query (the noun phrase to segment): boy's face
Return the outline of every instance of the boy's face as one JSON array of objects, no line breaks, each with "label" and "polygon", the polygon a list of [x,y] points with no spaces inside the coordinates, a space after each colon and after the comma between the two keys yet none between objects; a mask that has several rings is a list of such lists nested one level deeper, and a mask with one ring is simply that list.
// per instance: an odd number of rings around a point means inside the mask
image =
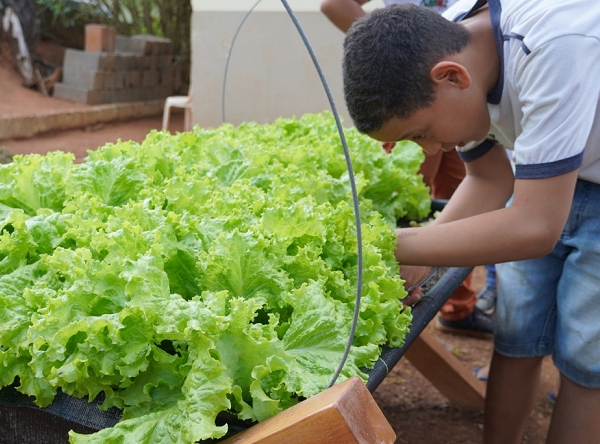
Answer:
[{"label": "boy's face", "polygon": [[490,122],[486,101],[463,90],[442,88],[437,90],[436,98],[432,106],[418,110],[408,118],[391,118],[378,130],[369,134],[370,137],[383,142],[393,142],[403,140],[411,140],[419,144],[426,153],[433,154],[440,150],[449,151],[458,146],[462,146],[472,141],[478,141],[484,139],[489,132]]}]

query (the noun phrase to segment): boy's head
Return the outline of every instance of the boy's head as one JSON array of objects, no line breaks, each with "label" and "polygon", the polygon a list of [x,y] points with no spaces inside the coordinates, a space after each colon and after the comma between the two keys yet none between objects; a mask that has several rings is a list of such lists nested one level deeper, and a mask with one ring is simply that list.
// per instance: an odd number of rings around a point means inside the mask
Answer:
[{"label": "boy's head", "polygon": [[356,21],[347,34],[344,43],[343,78],[346,104],[356,127],[360,132],[369,134],[378,130],[391,118],[408,118],[418,110],[431,106],[435,100],[435,90],[430,71],[443,57],[458,53],[469,43],[470,35],[463,26],[446,19],[433,10],[409,4],[402,4],[378,9]]}]

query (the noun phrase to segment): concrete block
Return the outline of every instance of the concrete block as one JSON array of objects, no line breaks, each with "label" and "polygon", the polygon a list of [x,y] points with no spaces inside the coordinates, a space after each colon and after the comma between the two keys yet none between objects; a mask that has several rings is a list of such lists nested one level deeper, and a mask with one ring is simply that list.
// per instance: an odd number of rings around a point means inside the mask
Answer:
[{"label": "concrete block", "polygon": [[132,96],[131,90],[126,89],[122,89],[120,90],[116,90],[114,91],[114,95],[112,101],[112,103],[116,103],[131,102],[135,100],[132,100],[133,94]]},{"label": "concrete block", "polygon": [[79,103],[84,103],[92,105],[112,102],[113,97],[111,92],[103,91],[93,91],[65,84],[61,82],[56,84],[54,88],[54,97],[56,98]]},{"label": "concrete block", "polygon": [[82,69],[93,71],[97,71],[100,67],[103,61],[103,54],[99,52],[89,52],[73,49],[67,49],[65,52],[65,56],[63,66],[63,70],[66,71],[72,68],[73,70]]},{"label": "concrete block", "polygon": [[166,68],[159,72],[160,78],[159,84],[162,86],[167,86],[167,88],[170,84],[171,88],[174,84],[174,72],[172,68]]},{"label": "concrete block", "polygon": [[122,90],[127,88],[127,72],[125,71],[116,71],[112,74],[114,74],[114,85],[115,85],[114,89],[117,90]]},{"label": "concrete block", "polygon": [[136,35],[131,37],[133,46],[136,52],[140,52],[146,55],[156,55],[170,53],[172,52],[172,43],[170,39],[144,34]]},{"label": "concrete block", "polygon": [[115,62],[114,61],[114,54],[112,53],[101,53],[102,55],[101,64],[99,68],[99,70],[108,71],[113,71]]},{"label": "concrete block", "polygon": [[134,49],[132,41],[130,37],[121,35],[117,35],[116,38],[115,47],[115,51],[118,52],[129,53],[133,53]]},{"label": "concrete block", "polygon": [[116,63],[116,69],[118,70],[120,69],[127,72],[133,69],[135,69],[133,60],[135,56],[133,54],[129,53],[121,53],[119,54],[120,58],[119,62]]},{"label": "concrete block", "polygon": [[160,65],[159,65],[161,68],[168,67],[172,66],[174,63],[174,59],[172,54],[164,54],[160,56]]},{"label": "concrete block", "polygon": [[159,85],[159,72],[157,71],[143,71],[142,76],[142,87],[146,88],[150,88],[155,87]]},{"label": "concrete block", "polygon": [[170,67],[163,70],[160,74],[161,78],[160,81],[160,85],[165,88],[167,96],[172,95],[178,91],[181,87],[181,79],[180,70]]},{"label": "concrete block", "polygon": [[88,90],[101,90],[105,89],[105,77],[104,72],[97,71],[95,70],[79,69],[72,65],[68,65],[63,72],[62,77],[62,82],[68,85],[77,87]]},{"label": "concrete block", "polygon": [[129,70],[129,71],[133,71],[142,69],[143,63],[142,56],[133,53],[129,53],[128,56],[129,64],[128,62]]},{"label": "concrete block", "polygon": [[115,71],[119,71],[124,72],[130,70],[131,59],[132,55],[125,53],[114,53],[114,62],[113,66]]},{"label": "concrete block", "polygon": [[116,77],[114,72],[104,72],[103,75],[104,82],[103,89],[106,90],[113,90],[117,88],[116,81]]},{"label": "concrete block", "polygon": [[113,54],[98,52],[89,52],[73,49],[66,49],[63,66],[63,70],[74,69],[83,69],[91,71],[96,71],[113,70],[114,58]]},{"label": "concrete block", "polygon": [[142,71],[137,70],[133,70],[126,73],[126,82],[127,88],[133,88],[131,89],[140,88],[142,85],[142,79],[143,75]]},{"label": "concrete block", "polygon": [[152,97],[155,96],[151,93],[153,89],[154,88],[140,88],[131,91],[135,91],[134,92],[135,101],[148,101],[153,100]]},{"label": "concrete block", "polygon": [[135,70],[143,70],[144,68],[144,56],[140,55],[134,55],[134,60]]},{"label": "concrete block", "polygon": [[133,37],[130,37],[130,43],[131,51],[136,54],[141,55],[145,55],[146,45],[146,44],[145,40],[135,36],[131,36]]},{"label": "concrete block", "polygon": [[149,55],[145,55],[142,59],[142,69],[145,70],[155,70],[157,66],[157,60],[155,56]]},{"label": "concrete block", "polygon": [[87,103],[87,101],[89,90],[82,89],[71,86],[61,82],[55,84],[53,95],[55,98],[74,102],[83,103]]},{"label": "concrete block", "polygon": [[166,90],[163,86],[155,86],[157,87],[146,88],[142,88],[138,90],[138,96],[137,100],[144,101],[150,101],[154,100],[165,99],[169,95]]},{"label": "concrete block", "polygon": [[177,92],[181,90],[183,87],[183,78],[182,73],[181,66],[177,66],[175,69],[174,90],[173,92]]}]

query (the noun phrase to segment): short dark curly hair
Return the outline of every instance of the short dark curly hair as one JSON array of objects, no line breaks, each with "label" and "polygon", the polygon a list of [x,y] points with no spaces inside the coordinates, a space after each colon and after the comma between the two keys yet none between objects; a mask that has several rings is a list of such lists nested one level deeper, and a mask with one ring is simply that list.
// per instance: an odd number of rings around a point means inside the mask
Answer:
[{"label": "short dark curly hair", "polygon": [[349,113],[358,131],[369,134],[379,129],[391,117],[409,118],[415,111],[432,105],[435,99],[433,84],[430,78],[430,70],[442,57],[460,52],[470,42],[470,34],[462,25],[448,20],[431,9],[410,4],[398,4],[377,9],[356,21],[346,35],[344,42],[343,73],[344,94]]}]

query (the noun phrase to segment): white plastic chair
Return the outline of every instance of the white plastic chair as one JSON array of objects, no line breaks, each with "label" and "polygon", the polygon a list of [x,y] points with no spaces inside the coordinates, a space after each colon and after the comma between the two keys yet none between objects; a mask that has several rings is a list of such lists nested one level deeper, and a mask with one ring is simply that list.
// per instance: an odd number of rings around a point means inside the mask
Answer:
[{"label": "white plastic chair", "polygon": [[184,108],[184,131],[190,131],[192,122],[192,107],[193,103],[192,96],[192,88],[190,84],[188,96],[170,96],[166,98],[164,107],[162,128],[167,131],[170,118],[171,108]]}]

